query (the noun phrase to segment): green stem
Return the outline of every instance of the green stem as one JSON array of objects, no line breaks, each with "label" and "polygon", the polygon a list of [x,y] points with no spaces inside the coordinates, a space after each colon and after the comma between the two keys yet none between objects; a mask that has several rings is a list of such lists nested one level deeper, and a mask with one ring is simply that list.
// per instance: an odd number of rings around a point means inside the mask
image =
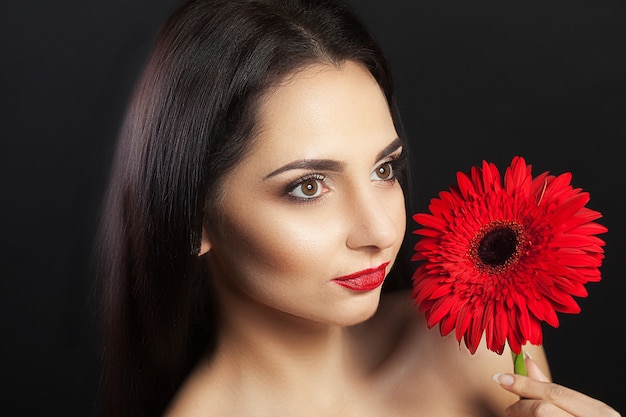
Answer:
[{"label": "green stem", "polygon": [[512,355],[514,367],[514,373],[520,375],[527,376],[523,352],[520,352],[519,354],[512,352]]}]

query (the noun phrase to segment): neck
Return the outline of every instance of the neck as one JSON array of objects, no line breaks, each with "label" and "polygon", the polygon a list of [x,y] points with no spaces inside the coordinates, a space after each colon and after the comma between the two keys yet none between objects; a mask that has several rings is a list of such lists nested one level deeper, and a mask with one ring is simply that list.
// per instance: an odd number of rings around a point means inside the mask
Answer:
[{"label": "neck", "polygon": [[321,386],[327,391],[335,384],[338,390],[356,376],[359,360],[356,353],[352,328],[316,322],[275,310],[270,307],[247,300],[243,301],[219,297],[221,301],[218,346],[213,363],[226,367],[243,379],[251,378],[258,382],[291,391],[306,392]]}]

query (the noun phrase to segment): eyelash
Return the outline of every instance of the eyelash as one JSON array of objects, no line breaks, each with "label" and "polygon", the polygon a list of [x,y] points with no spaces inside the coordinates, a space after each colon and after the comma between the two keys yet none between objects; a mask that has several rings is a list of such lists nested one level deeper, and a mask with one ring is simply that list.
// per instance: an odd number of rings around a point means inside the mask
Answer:
[{"label": "eyelash", "polygon": [[406,154],[403,150],[400,154],[392,156],[390,160],[386,161],[386,163],[390,163],[394,174],[392,179],[389,181],[395,181],[399,182],[404,187],[404,178],[406,167],[407,160],[406,159]]},{"label": "eyelash", "polygon": [[286,192],[289,198],[297,202],[304,203],[310,203],[318,200],[322,195],[315,197],[305,198],[292,195],[293,192],[299,187],[303,185],[306,181],[313,180],[318,181],[323,183],[326,182],[327,178],[325,175],[317,173],[311,173],[301,177],[295,181],[290,183],[286,188]]},{"label": "eyelash", "polygon": [[[306,181],[313,180],[324,183],[328,180],[325,175],[317,173],[310,173],[299,178],[288,185],[285,190],[289,198],[300,203],[310,203],[318,201],[322,198],[324,193],[319,196],[306,198],[292,195],[293,192],[299,187],[303,185]],[[404,152],[399,155],[396,155],[385,161],[380,163],[372,172],[375,173],[379,168],[388,164],[391,166],[392,176],[387,179],[380,179],[380,181],[387,183],[400,182],[406,164],[405,163]]]}]

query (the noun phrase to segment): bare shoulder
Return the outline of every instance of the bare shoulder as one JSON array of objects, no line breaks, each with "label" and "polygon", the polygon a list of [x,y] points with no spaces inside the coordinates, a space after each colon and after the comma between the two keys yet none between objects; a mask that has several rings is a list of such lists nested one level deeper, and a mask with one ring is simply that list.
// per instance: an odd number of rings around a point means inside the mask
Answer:
[{"label": "bare shoulder", "polygon": [[[385,293],[381,298],[379,310],[372,320],[375,326],[383,332],[400,332],[405,343],[425,354],[432,359],[442,358],[446,361],[453,361],[460,371],[465,369],[469,374],[474,374],[481,369],[494,370],[498,372],[513,372],[511,352],[507,346],[502,354],[498,354],[487,349],[483,338],[476,352],[472,355],[462,341],[457,341],[454,332],[442,337],[438,326],[428,328],[424,314],[419,311],[409,290]],[[549,368],[543,346],[526,345],[523,350],[531,355],[543,370],[545,374],[549,376]]]},{"label": "bare shoulder", "polygon": [[[429,329],[423,314],[418,309],[410,295],[410,290],[386,294],[382,297],[379,310],[372,320],[372,330],[378,333],[376,340],[385,340],[386,345],[378,347],[385,366],[380,368],[385,370],[387,380],[394,380],[397,387],[402,387],[396,394],[406,389],[406,398],[421,397],[421,404],[437,403],[444,402],[452,407],[463,409],[470,408],[473,414],[498,416],[504,414],[504,408],[518,400],[516,396],[504,390],[491,379],[495,373],[513,372],[512,353],[507,349],[501,354],[489,351],[483,341],[475,353],[471,354],[462,341],[458,342],[453,332],[445,337],[441,335],[438,326]],[[549,375],[546,358],[543,349],[539,346],[528,346],[524,349],[529,352],[545,373]]]}]

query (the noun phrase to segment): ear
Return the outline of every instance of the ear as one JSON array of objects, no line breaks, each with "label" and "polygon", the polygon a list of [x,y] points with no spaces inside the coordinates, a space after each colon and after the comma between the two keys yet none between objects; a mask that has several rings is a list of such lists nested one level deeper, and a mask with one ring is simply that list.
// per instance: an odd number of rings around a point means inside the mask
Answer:
[{"label": "ear", "polygon": [[202,227],[202,231],[201,244],[200,251],[197,256],[201,256],[207,253],[211,248],[211,242],[210,242],[208,234],[204,226]]}]

